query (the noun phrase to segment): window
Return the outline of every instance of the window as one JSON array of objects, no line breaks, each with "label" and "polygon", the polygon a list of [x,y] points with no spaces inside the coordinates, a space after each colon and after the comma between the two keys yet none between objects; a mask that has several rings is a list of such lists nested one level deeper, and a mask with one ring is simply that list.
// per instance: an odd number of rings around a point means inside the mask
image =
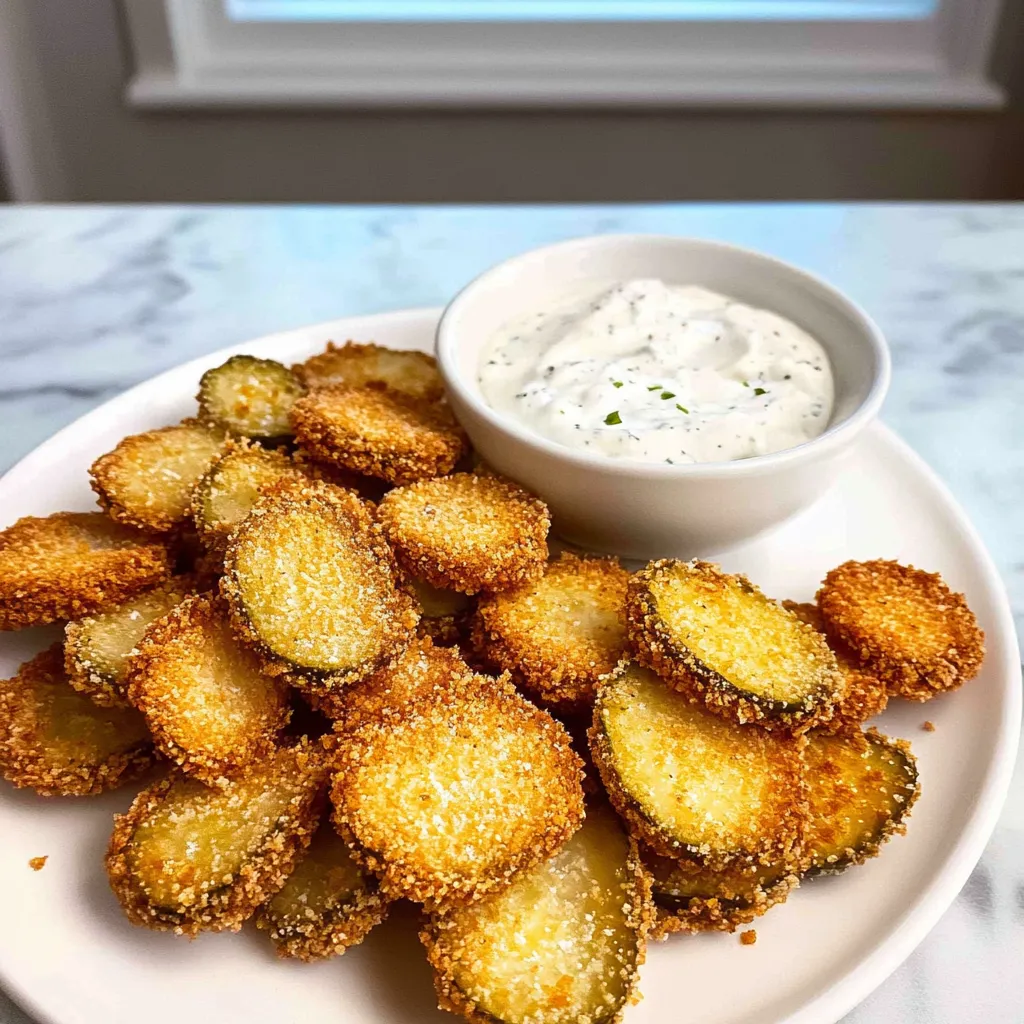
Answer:
[{"label": "window", "polygon": [[992,108],[1003,101],[1000,91],[985,75],[1000,0],[124,0],[138,71],[129,88],[129,100],[141,106],[249,105],[450,106],[663,106]]}]

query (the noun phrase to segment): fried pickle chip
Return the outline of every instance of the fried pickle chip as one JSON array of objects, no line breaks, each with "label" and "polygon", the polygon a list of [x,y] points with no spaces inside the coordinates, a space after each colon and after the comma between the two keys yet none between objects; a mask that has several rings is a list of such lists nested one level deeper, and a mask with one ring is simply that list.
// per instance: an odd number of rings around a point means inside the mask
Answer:
[{"label": "fried pickle chip", "polygon": [[56,644],[20,666],[16,676],[0,682],[0,775],[19,788],[31,788],[43,796],[89,796],[114,788],[144,772],[153,763],[152,743],[141,714],[129,708],[101,708],[70,686],[64,673],[62,645]]},{"label": "fried pickle chip", "polygon": [[217,367],[207,371],[202,376],[197,397],[201,418],[236,435],[265,440],[285,437],[290,434],[289,414],[293,404],[304,392],[302,384],[289,369],[277,361],[245,355],[235,355]]},{"label": "fried pickle chip", "polygon": [[735,931],[738,926],[749,923],[772,907],[785,901],[791,891],[798,883],[798,876],[783,865],[743,865],[721,870],[713,870],[690,858],[671,859],[660,856],[648,847],[641,846],[641,858],[652,879],[653,898],[657,908],[657,919],[652,936],[659,939],[675,932],[695,932],[708,930]]},{"label": "fried pickle chip", "polygon": [[310,846],[284,884],[256,913],[256,926],[269,933],[279,956],[301,959],[308,962],[343,954],[349,947],[359,944],[371,930],[386,917],[388,904],[379,892],[376,879],[357,864],[347,846],[328,821],[319,828]]},{"label": "fried pickle chip", "polygon": [[354,493],[317,481],[284,481],[258,501],[228,542],[221,586],[240,636],[262,653],[266,670],[287,673],[294,686],[333,689],[377,670],[397,655],[411,641],[418,618],[413,597],[399,585],[397,567],[368,506]]},{"label": "fried pickle chip", "polygon": [[521,873],[505,891],[433,916],[420,934],[435,973],[435,985],[441,1006],[472,1021],[508,1024],[612,1024],[632,1000],[646,949],[646,935],[651,919],[649,884],[634,844],[608,809],[589,807],[585,823],[558,853],[532,869]]},{"label": "fried pickle chip", "polygon": [[195,580],[189,576],[178,576],[109,610],[67,624],[65,628],[65,666],[70,684],[101,706],[129,706],[125,691],[125,680],[129,659],[149,625],[169,612],[194,590]]},{"label": "fried pickle chip", "polygon": [[832,719],[820,727],[829,732],[860,731],[860,724],[885,710],[889,696],[884,682],[862,669],[854,654],[842,642],[827,636],[820,611],[815,604],[783,601],[783,606],[824,635],[833,651],[846,683],[845,692],[834,708]]},{"label": "fried pickle chip", "polygon": [[546,566],[543,577],[502,593],[486,595],[479,602],[472,626],[473,645],[483,659],[499,671],[508,671],[516,683],[543,704],[566,712],[591,706],[600,677],[612,671],[625,653],[625,597],[629,574],[615,559],[578,557],[567,552]]},{"label": "fried pickle chip", "polygon": [[340,735],[334,757],[338,770],[332,790],[336,824],[360,862],[380,877],[382,891],[391,898],[406,897],[431,906],[474,899],[509,886],[515,875],[555,852],[578,827],[583,816],[581,765],[564,730],[554,719],[522,698],[507,681],[492,681],[486,686],[454,686],[410,702],[402,715],[370,715]]},{"label": "fried pickle chip", "polygon": [[329,341],[326,350],[292,367],[292,372],[309,390],[330,386],[361,387],[372,384],[382,384],[420,401],[436,402],[444,396],[444,388],[434,357],[418,351],[392,350],[373,344],[361,344],[350,341],[340,347]]},{"label": "fried pickle chip", "polygon": [[44,518],[26,516],[0,533],[0,630],[11,630],[89,615],[127,600],[169,577],[174,559],[165,543],[115,523],[101,513],[60,512]]},{"label": "fried pickle chip", "polygon": [[447,405],[426,403],[385,386],[349,387],[340,385],[312,391],[293,405],[291,419],[296,441],[314,459],[396,484],[404,484],[449,473],[468,449],[468,440]]},{"label": "fried pickle chip", "polygon": [[186,419],[179,424],[125,437],[113,450],[97,459],[90,469],[91,483],[102,507],[117,521],[155,532],[169,532],[187,519],[192,490],[209,468],[223,445],[225,438],[222,429]]},{"label": "fried pickle chip", "polygon": [[872,729],[865,733],[857,732],[839,735],[811,732],[804,755],[807,771],[810,817],[804,843],[812,874],[834,874],[877,855],[882,845],[893,835],[905,832],[905,821],[919,792],[915,760],[906,741],[892,741]]},{"label": "fried pickle chip", "polygon": [[429,637],[439,646],[455,646],[461,643],[465,637],[474,604],[469,596],[450,589],[439,589],[423,581],[411,579],[410,584],[420,604],[421,616],[417,629],[418,635]]},{"label": "fried pickle chip", "polygon": [[805,787],[800,740],[717,717],[665,685],[659,678],[633,663],[623,662],[599,690],[589,739],[593,758],[613,804],[633,832],[664,857],[689,856],[716,870],[748,865],[792,865],[797,858],[805,819]]},{"label": "fried pickle chip", "polygon": [[473,594],[482,590],[503,591],[541,575],[548,555],[547,538],[551,522],[546,504],[508,480],[496,477],[460,473],[444,478],[416,483],[390,491],[381,502],[377,513],[397,557],[410,574],[437,587]]},{"label": "fried pickle chip", "polygon": [[110,884],[129,919],[137,925],[194,936],[201,931],[238,930],[246,919],[284,884],[317,827],[323,803],[326,768],[322,752],[302,743],[280,750],[239,779],[222,788],[212,788],[176,772],[140,793],[126,814],[117,816],[105,862]]},{"label": "fried pickle chip", "polygon": [[878,560],[863,562],[848,561],[828,573],[816,598],[829,635],[847,644],[860,660],[864,669],[884,680],[891,694],[920,702],[958,687],[978,673],[984,657],[984,636],[963,595],[950,590],[939,574],[928,573],[893,561]]},{"label": "fried pickle chip", "polygon": [[835,658],[822,635],[765,595],[743,576],[726,574],[710,562],[696,561],[689,563],[668,559],[651,563],[631,578],[626,600],[629,638],[639,661],[681,691],[703,701],[710,711],[742,723],[755,721],[767,728],[778,726],[798,732],[829,720],[846,687]]},{"label": "fried pickle chip", "polygon": [[287,686],[283,680],[262,674],[258,655],[238,643],[231,633],[228,610],[222,598],[206,594],[187,597],[164,617],[153,623],[147,630],[130,662],[126,683],[128,698],[143,714],[160,750],[187,773],[209,784],[218,784],[228,777],[237,776],[254,763],[269,755],[289,718]]}]

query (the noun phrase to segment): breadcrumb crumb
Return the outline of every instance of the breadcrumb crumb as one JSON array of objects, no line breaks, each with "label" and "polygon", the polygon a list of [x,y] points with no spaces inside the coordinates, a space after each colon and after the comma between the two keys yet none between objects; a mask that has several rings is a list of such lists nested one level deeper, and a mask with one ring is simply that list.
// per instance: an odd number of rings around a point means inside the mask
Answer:
[{"label": "breadcrumb crumb", "polygon": [[757,933],[755,929],[747,929],[741,933],[740,938],[741,944],[747,946],[755,944],[757,940]]},{"label": "breadcrumb crumb", "polygon": [[922,730],[930,733],[936,731],[936,726],[930,721],[926,721],[921,725]]},{"label": "breadcrumb crumb", "polygon": [[28,862],[29,867],[36,872],[41,871],[45,865],[48,859],[48,855],[31,858]]}]

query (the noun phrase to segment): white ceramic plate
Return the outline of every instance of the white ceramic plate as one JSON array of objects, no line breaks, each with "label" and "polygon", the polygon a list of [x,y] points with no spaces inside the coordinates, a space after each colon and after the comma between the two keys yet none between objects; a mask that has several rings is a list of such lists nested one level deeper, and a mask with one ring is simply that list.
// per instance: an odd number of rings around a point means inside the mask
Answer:
[{"label": "white ceramic plate", "polygon": [[[727,569],[745,571],[771,595],[808,600],[825,571],[846,558],[887,557],[941,571],[953,588],[964,591],[988,635],[988,653],[982,674],[962,690],[923,706],[897,702],[878,723],[889,734],[912,739],[924,788],[905,837],[893,839],[879,858],[838,878],[813,880],[757,923],[758,944],[743,948],[734,934],[675,938],[651,948],[642,975],[643,1002],[627,1011],[626,1024],[688,1020],[711,1024],[822,1024],[834,1021],[877,986],[923,938],[965,882],[995,823],[1011,775],[1020,718],[1020,673],[1010,611],[998,574],[962,511],[927,467],[896,437],[880,426],[871,430],[844,478],[820,503],[776,534],[722,558]],[[98,798],[45,800],[0,784],[0,879],[4,910],[0,935],[0,980],[40,1020],[60,1024],[176,1024],[191,1020],[235,1024],[278,1024],[301,1021],[347,1024],[455,1020],[435,1010],[430,976],[416,938],[413,912],[401,911],[343,958],[312,966],[276,961],[265,935],[248,927],[236,935],[207,935],[193,942],[136,928],[125,921],[107,885],[101,862],[114,813],[129,806],[132,787]],[[165,373],[120,396],[50,439],[0,480],[0,526],[22,515],[93,507],[85,470],[123,436],[191,414],[199,374],[231,354],[227,349]],[[234,349],[292,361],[319,349],[327,338],[374,340],[397,348],[431,349],[437,311],[413,311],[341,321],[268,337]],[[0,671],[10,674],[54,633],[40,630],[0,636]],[[27,861],[48,854],[45,869],[35,874]],[[937,726],[932,734],[920,730],[926,718]]]}]

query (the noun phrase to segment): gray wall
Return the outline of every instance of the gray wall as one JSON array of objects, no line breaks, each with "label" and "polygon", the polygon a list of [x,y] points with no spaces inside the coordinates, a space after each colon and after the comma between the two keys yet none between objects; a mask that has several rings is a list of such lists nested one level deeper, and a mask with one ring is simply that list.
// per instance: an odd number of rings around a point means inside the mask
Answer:
[{"label": "gray wall", "polygon": [[[116,0],[2,0],[26,6],[56,144],[64,195],[44,197],[80,200],[229,201],[253,200],[384,201],[916,198],[1003,198],[1024,195],[1021,166],[1024,119],[1017,109],[997,114],[618,112],[219,112],[143,113],[127,109],[121,95],[131,68]],[[1008,0],[1010,10],[1001,31],[997,68],[1006,81],[1020,75],[1020,0]]]}]

